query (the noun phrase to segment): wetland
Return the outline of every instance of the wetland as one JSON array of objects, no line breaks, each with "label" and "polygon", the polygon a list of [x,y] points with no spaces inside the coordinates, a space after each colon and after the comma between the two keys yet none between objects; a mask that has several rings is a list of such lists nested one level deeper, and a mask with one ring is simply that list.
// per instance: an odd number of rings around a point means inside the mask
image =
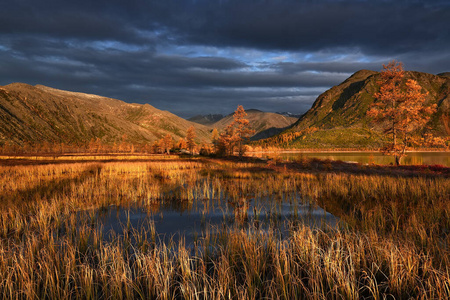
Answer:
[{"label": "wetland", "polygon": [[82,157],[67,159],[42,158],[31,160],[3,160],[0,169],[0,293],[3,299],[37,299],[48,298],[87,299],[126,298],[175,299],[243,299],[278,298],[282,299],[365,298],[413,298],[444,299],[450,297],[450,204],[450,171],[445,166],[389,166],[357,164],[303,157],[292,161],[264,161],[248,158],[242,160],[154,155],[119,159]]}]

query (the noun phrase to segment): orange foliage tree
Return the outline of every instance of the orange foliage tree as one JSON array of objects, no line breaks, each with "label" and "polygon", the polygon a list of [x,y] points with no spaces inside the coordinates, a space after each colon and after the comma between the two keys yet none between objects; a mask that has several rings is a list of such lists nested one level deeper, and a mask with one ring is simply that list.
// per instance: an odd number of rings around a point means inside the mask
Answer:
[{"label": "orange foliage tree", "polygon": [[239,105],[236,110],[233,116],[233,121],[226,127],[224,132],[220,135],[218,143],[219,151],[231,156],[236,148],[240,157],[244,156],[246,149],[245,144],[251,136],[255,131],[251,129],[248,119],[246,119],[247,114],[244,109],[242,105]]},{"label": "orange foliage tree", "polygon": [[170,154],[170,150],[172,149],[173,145],[173,140],[171,135],[170,134],[166,134],[166,135],[162,140],[161,138],[160,144],[161,142],[161,147],[164,153]]},{"label": "orange foliage tree", "polygon": [[186,140],[182,138],[180,138],[177,144],[177,148],[181,150],[183,149],[187,149],[188,148]]},{"label": "orange foliage tree", "polygon": [[187,131],[186,140],[188,148],[191,154],[195,154],[193,153],[195,146],[196,148],[196,144],[194,140],[196,137],[195,127],[194,126],[190,126]]},{"label": "orange foliage tree", "polygon": [[219,134],[217,128],[214,128],[212,132],[212,137],[213,151],[217,153],[218,149],[219,139]]},{"label": "orange foliage tree", "polygon": [[391,136],[391,142],[382,149],[383,153],[394,156],[396,165],[399,165],[401,159],[405,154],[412,132],[425,125],[428,121],[432,113],[436,111],[436,105],[425,106],[425,102],[428,92],[422,92],[422,87],[414,80],[409,79],[405,81],[402,63],[393,61],[388,64],[384,65],[378,83],[381,89],[375,95],[376,100],[371,106],[367,114],[373,118],[373,121],[378,123],[383,127],[384,133]]}]

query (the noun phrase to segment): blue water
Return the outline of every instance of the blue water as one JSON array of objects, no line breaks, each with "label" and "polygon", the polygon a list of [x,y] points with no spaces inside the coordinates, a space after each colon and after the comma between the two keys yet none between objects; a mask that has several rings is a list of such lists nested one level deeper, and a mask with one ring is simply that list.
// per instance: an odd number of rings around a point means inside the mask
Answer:
[{"label": "blue water", "polygon": [[178,203],[167,203],[155,208],[133,207],[128,208],[112,206],[107,211],[97,212],[97,222],[101,223],[105,234],[113,232],[119,234],[125,229],[132,228],[139,230],[144,227],[148,233],[153,229],[158,240],[166,242],[183,239],[187,245],[208,234],[216,234],[228,230],[243,230],[276,231],[282,236],[288,234],[288,227],[294,223],[301,223],[314,228],[336,227],[338,223],[338,218],[320,208],[308,203],[302,203],[300,199],[287,201],[278,201],[267,199],[251,199],[238,203],[234,203],[223,200],[198,200],[183,206]]}]

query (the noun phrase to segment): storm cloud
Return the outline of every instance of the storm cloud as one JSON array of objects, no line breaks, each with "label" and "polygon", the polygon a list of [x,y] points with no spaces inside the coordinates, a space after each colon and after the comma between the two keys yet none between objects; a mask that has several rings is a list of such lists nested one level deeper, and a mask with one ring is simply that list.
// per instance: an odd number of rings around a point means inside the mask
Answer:
[{"label": "storm cloud", "polygon": [[47,85],[52,87],[113,97],[130,102],[147,103],[185,117],[200,113],[230,113],[238,104],[267,111],[288,111],[299,113],[306,111],[318,95],[360,69],[381,70],[382,64],[394,59],[402,61],[407,69],[433,73],[450,71],[450,4],[446,1],[374,1],[352,0],[333,1],[295,0],[227,0],[95,1],[44,1],[23,0],[6,2],[0,12],[0,85],[16,82]]}]

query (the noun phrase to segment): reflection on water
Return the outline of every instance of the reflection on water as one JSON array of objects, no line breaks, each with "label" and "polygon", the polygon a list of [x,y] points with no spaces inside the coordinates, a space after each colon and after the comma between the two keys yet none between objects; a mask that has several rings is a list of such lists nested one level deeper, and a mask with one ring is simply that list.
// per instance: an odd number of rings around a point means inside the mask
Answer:
[{"label": "reflection on water", "polygon": [[[378,152],[307,152],[301,153],[297,152],[287,153],[281,153],[279,157],[289,160],[295,160],[300,158],[301,156],[311,158],[327,159],[336,160],[356,162],[364,164],[372,163],[376,164],[385,165],[394,164],[394,157],[385,155],[377,151]],[[450,152],[411,152],[402,158],[402,164],[411,165],[442,165],[450,167]],[[272,156],[267,153],[268,158]]]},{"label": "reflection on water", "polygon": [[182,237],[188,245],[206,233],[225,231],[230,229],[261,230],[275,230],[282,235],[287,234],[288,224],[301,223],[315,228],[336,227],[338,222],[336,217],[320,208],[313,205],[302,203],[298,200],[280,201],[265,199],[252,199],[246,200],[242,199],[238,201],[216,200],[197,200],[187,205],[173,202],[151,208],[133,207],[127,208],[111,207],[107,210],[97,211],[96,220],[102,225],[104,233],[113,232],[121,234],[124,228],[135,228],[139,230],[143,226],[149,228],[146,232],[155,231],[159,241],[178,241]]}]

